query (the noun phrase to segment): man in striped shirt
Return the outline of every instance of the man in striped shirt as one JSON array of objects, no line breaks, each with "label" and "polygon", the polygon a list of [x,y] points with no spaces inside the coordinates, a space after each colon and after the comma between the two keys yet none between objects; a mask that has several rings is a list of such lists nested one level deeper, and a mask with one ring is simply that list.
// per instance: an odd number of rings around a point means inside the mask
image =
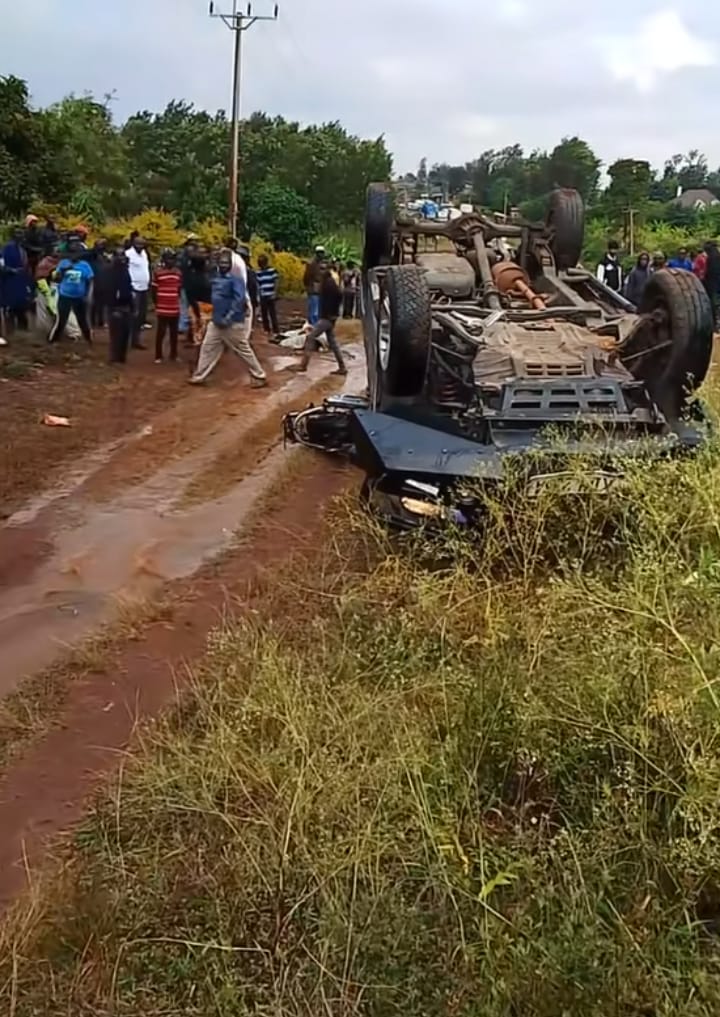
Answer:
[{"label": "man in striped shirt", "polygon": [[166,333],[169,332],[170,340],[170,361],[176,361],[178,354],[178,336],[181,305],[182,274],[176,265],[175,252],[167,248],[162,254],[161,266],[155,273],[152,283],[155,294],[157,325],[155,362],[159,364],[163,362],[163,346]]},{"label": "man in striped shirt", "polygon": [[278,271],[269,265],[269,258],[265,255],[261,255],[258,260],[258,269],[256,276],[260,300],[260,306],[264,331],[277,337],[279,333],[276,302],[277,298],[278,278]]}]

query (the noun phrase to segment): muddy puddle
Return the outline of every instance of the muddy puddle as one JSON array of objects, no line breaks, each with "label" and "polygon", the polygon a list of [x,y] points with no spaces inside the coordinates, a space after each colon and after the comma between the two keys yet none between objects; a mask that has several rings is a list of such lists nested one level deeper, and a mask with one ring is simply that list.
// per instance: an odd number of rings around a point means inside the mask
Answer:
[{"label": "muddy puddle", "polygon": [[[7,521],[3,533],[6,543],[16,532],[18,540],[29,526],[43,530],[48,548],[32,573],[21,582],[5,584],[0,591],[0,697],[13,690],[23,678],[51,665],[63,652],[117,618],[126,604],[153,597],[166,582],[192,576],[201,566],[230,547],[239,528],[259,497],[265,492],[290,453],[277,445],[258,468],[214,500],[183,504],[184,491],[200,471],[206,470],[223,451],[242,442],[245,433],[326,376],[332,365],[317,358],[306,375],[296,376],[261,402],[249,406],[247,414],[230,417],[198,449],[156,471],[151,477],[122,491],[109,503],[99,503],[83,495],[82,485],[108,463],[118,445],[97,451],[84,460],[62,486],[35,500]],[[346,390],[361,391],[365,378],[361,357],[357,356],[351,362]]]}]

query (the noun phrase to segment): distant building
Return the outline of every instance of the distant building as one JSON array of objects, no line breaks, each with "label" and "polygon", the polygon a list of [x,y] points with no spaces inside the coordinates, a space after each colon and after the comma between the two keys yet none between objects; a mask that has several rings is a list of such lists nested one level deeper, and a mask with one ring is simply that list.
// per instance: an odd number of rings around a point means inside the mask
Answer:
[{"label": "distant building", "polygon": [[720,200],[708,188],[698,188],[694,189],[689,189],[680,194],[676,199],[676,204],[684,209],[700,211],[711,206],[716,206],[720,204]]}]

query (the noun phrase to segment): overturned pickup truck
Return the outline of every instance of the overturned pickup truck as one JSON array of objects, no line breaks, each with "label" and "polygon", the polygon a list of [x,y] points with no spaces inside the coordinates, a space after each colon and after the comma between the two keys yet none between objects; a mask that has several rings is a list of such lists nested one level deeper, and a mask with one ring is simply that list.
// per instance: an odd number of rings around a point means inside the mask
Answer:
[{"label": "overturned pickup truck", "polygon": [[[563,472],[572,454],[590,455],[604,481],[621,470],[622,460],[649,448],[660,457],[693,450],[704,438],[702,407],[693,396],[709,369],[714,331],[713,310],[701,282],[689,272],[663,269],[652,275],[638,309],[578,265],[583,243],[585,207],[578,192],[559,188],[551,194],[545,223],[498,223],[474,212],[443,224],[396,220],[390,187],[376,183],[368,189],[364,242],[363,321],[369,386],[364,397],[338,396],[284,419],[285,439],[350,457],[367,474],[363,492],[372,507],[398,526],[411,527],[434,515],[473,522],[472,484],[501,481],[507,458],[527,455],[529,480]],[[561,454],[551,451],[559,431],[564,437]]]}]

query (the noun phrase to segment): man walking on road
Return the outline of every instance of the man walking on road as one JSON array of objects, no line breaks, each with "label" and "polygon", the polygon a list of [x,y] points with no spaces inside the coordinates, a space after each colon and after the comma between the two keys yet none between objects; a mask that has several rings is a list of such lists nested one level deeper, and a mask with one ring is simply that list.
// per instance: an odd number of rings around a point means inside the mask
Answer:
[{"label": "man walking on road", "polygon": [[251,387],[258,388],[267,386],[267,377],[253,350],[246,332],[247,304],[247,291],[243,280],[231,272],[233,261],[231,249],[223,249],[218,260],[218,269],[212,280],[212,318],[208,325],[200,350],[197,367],[190,380],[190,384],[201,384],[208,378],[221,358],[226,348],[237,354],[245,363],[251,375]]},{"label": "man walking on road", "polygon": [[304,286],[307,297],[307,320],[312,325],[317,325],[320,315],[320,291],[323,273],[327,268],[326,256],[324,247],[318,246],[315,250],[314,259],[307,263],[304,275]]},{"label": "man walking on road", "polygon": [[348,373],[341,350],[334,332],[334,328],[341,309],[342,297],[340,288],[329,267],[327,262],[321,262],[321,277],[319,299],[319,321],[307,335],[303,353],[299,363],[291,365],[287,370],[303,373],[307,371],[311,355],[315,351],[317,339],[325,333],[330,350],[334,353],[338,367],[332,374],[344,376]]},{"label": "man walking on road", "polygon": [[144,239],[140,235],[135,234],[126,252],[134,297],[134,318],[131,342],[133,348],[142,350],[146,347],[140,342],[140,334],[146,319],[151,278],[150,265]]}]

